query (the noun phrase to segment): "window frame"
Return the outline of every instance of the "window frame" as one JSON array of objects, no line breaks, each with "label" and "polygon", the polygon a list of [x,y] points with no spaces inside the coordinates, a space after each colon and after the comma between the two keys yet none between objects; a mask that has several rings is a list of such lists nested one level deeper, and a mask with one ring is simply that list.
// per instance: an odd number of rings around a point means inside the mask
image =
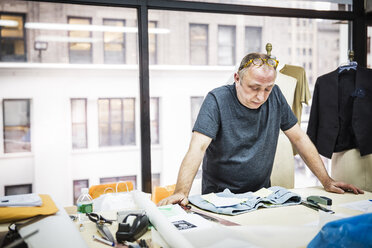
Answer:
[{"label": "window frame", "polygon": [[[69,24],[70,19],[74,19],[89,20],[89,25],[92,25],[92,17],[86,17],[76,16],[72,16],[68,15],[67,18],[67,24]],[[93,63],[93,43],[90,43],[89,58],[90,58],[89,63],[87,62],[83,62],[89,64],[91,64]],[[69,64],[81,64],[81,62],[72,62],[71,58],[73,57],[71,55],[72,51],[71,53],[70,43],[68,46],[68,58]],[[86,31],[89,32],[89,36],[86,38],[92,38],[92,31]],[[68,36],[69,38],[73,36],[70,36],[71,32],[72,31],[68,31]],[[77,43],[86,43],[84,42],[74,42]]]},{"label": "window frame", "polygon": [[[151,193],[151,150],[150,131],[149,108],[149,87],[149,68],[148,45],[148,21],[149,9],[176,11],[229,14],[282,17],[345,20],[352,21],[352,33],[349,37],[349,47],[354,49],[355,59],[360,66],[367,66],[366,49],[367,36],[366,25],[366,21],[372,20],[372,16],[364,14],[364,1],[353,0],[353,7],[352,11],[321,11],[305,9],[265,7],[234,4],[228,4],[201,2],[181,1],[147,0],[148,1],[128,0],[124,1],[120,0],[70,0],[68,4],[92,5],[99,6],[118,7],[137,8],[139,52],[140,115],[141,141],[141,157],[142,189],[144,192]],[[66,0],[26,0],[26,1],[62,3],[66,3]],[[351,38],[355,41],[352,48],[350,43]]]},{"label": "window frame", "polygon": [[[99,134],[99,139],[98,143],[100,148],[120,146],[120,147],[127,146],[134,146],[137,144],[136,129],[136,112],[135,114],[136,108],[135,102],[136,98],[134,97],[115,97],[111,98],[98,98],[97,105],[98,103],[98,130],[100,134],[100,129],[101,123],[103,123],[100,119],[100,100],[108,100],[108,119],[107,123],[108,127],[108,143],[107,145],[103,145],[101,141],[101,137]],[[111,101],[113,100],[121,100],[121,119],[120,123],[121,129],[120,145],[113,145],[112,143],[111,126],[112,128],[111,114],[112,110],[111,109]],[[125,137],[124,131],[125,125],[125,121],[126,123],[124,116],[125,115],[124,108],[124,101],[129,99],[134,101],[133,102],[133,126],[134,126],[133,130],[134,140],[133,145],[132,143],[126,144],[124,139]]]},{"label": "window frame", "polygon": [[[220,28],[227,28],[232,29],[229,31],[232,31],[232,44],[226,45],[221,45],[220,42],[218,38],[218,52],[218,65],[235,65],[236,63],[236,26],[234,25],[224,25],[226,24],[221,25],[219,24],[217,28],[218,30],[218,37],[219,37]],[[231,60],[232,58],[232,64],[224,64],[220,62],[219,56],[220,48],[221,46],[224,47],[228,47],[231,49],[232,55]]]},{"label": "window frame", "polygon": [[[31,153],[32,151],[32,140],[31,131],[32,133],[31,126],[32,126],[31,123],[31,99],[23,98],[18,99],[12,98],[8,99],[8,98],[2,100],[2,112],[3,116],[2,120],[3,136],[3,151],[1,151],[5,154],[14,153],[25,153],[23,152]],[[6,152],[6,146],[5,127],[6,129],[5,120],[5,101],[25,101],[27,102],[28,112],[28,126],[23,126],[28,128],[30,133],[30,150],[28,151],[22,151],[10,152]]]},{"label": "window frame", "polygon": [[[102,32],[103,42],[103,59],[105,64],[126,64],[127,62],[127,52],[126,37],[126,33],[124,32],[122,33],[123,37],[123,42],[106,42],[104,41],[105,33],[110,33],[108,32]],[[123,62],[121,63],[117,63],[107,62],[106,59],[105,44],[121,44],[123,45],[123,49],[122,53],[123,57]],[[106,21],[119,21],[123,23],[123,27],[127,26],[126,25],[126,19],[108,18],[103,18],[102,21],[102,25],[106,25],[103,23]]]},{"label": "window frame", "polygon": [[8,196],[10,195],[6,192],[10,189],[20,187],[28,187],[28,192],[30,193],[34,192],[32,190],[32,184],[19,184],[15,185],[4,185],[4,196]]},{"label": "window frame", "polygon": [[[0,16],[3,15],[7,15],[18,16],[22,17],[23,27],[23,38],[15,38],[17,37],[9,38],[3,38],[1,35],[1,25],[0,28],[0,62],[27,62],[27,52],[28,54],[27,47],[27,37],[26,30],[25,26],[26,14],[23,13],[11,12],[0,11]],[[24,50],[24,52],[23,59],[15,60],[10,60],[12,61],[7,60],[3,61],[2,58],[1,51],[2,49],[1,42],[3,39],[6,40],[23,40]]]},{"label": "window frame", "polygon": [[[209,65],[209,24],[197,23],[189,23],[189,57],[190,65]],[[192,40],[191,33],[192,26],[197,27],[205,27],[206,29],[206,36],[205,47],[203,46],[192,44]],[[205,64],[194,63],[193,61],[192,52],[192,47],[201,47],[205,49]]]}]

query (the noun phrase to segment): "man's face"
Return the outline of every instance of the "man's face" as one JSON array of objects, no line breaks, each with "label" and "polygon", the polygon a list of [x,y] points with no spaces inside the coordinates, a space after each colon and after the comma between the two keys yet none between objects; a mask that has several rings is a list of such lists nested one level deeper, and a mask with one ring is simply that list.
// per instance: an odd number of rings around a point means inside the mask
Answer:
[{"label": "man's face", "polygon": [[274,85],[276,75],[274,69],[267,66],[255,67],[257,66],[252,66],[242,73],[244,73],[244,77],[240,77],[238,73],[235,73],[234,78],[235,79],[237,95],[240,102],[245,106],[251,109],[257,109],[266,101],[269,96]]}]

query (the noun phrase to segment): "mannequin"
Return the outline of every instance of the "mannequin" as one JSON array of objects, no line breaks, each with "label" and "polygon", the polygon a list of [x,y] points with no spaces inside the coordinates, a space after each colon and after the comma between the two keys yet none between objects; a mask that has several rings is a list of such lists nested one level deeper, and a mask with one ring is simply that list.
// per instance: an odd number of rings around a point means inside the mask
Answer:
[{"label": "mannequin", "polygon": [[358,187],[365,190],[372,192],[372,154],[366,155],[362,157],[358,149],[350,149],[345,151],[333,153],[332,158],[331,176],[336,180],[341,180],[347,183],[353,184]]},{"label": "mannequin", "polygon": [[[277,148],[272,171],[271,178],[271,186],[281,186],[287,188],[294,188],[294,157],[291,143],[282,131],[280,131],[279,135]],[[279,86],[283,94],[292,109],[297,80],[295,78],[286,75],[278,72],[275,84]]]}]

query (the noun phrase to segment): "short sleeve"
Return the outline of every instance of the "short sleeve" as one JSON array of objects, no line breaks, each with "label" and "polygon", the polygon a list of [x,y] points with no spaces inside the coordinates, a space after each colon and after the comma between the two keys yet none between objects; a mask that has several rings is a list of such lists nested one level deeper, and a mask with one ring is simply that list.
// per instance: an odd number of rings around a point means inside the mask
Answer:
[{"label": "short sleeve", "polygon": [[280,105],[280,127],[282,131],[285,131],[291,128],[296,124],[298,120],[297,119],[286,100],[280,89],[278,89],[278,93]]},{"label": "short sleeve", "polygon": [[213,139],[215,139],[216,136],[218,132],[220,124],[220,116],[218,104],[215,97],[212,93],[208,93],[208,94],[204,100],[198,115],[192,131],[196,131],[201,133]]}]

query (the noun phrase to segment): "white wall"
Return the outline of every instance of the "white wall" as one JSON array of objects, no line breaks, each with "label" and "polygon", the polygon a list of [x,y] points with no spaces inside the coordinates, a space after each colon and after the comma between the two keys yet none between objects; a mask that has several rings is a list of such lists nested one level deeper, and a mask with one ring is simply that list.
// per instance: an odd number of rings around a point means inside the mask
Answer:
[{"label": "white wall", "polygon": [[[0,99],[8,99],[27,98],[31,99],[31,140],[32,152],[19,154],[5,154],[1,150],[0,157],[0,195],[4,194],[4,185],[11,185],[33,183],[33,192],[50,194],[57,201],[64,205],[71,205],[73,197],[72,180],[83,179],[89,179],[90,185],[99,184],[99,178],[129,175],[137,175],[137,187],[141,186],[140,159],[140,136],[138,71],[136,66],[70,65],[44,64],[4,64],[0,64]],[[187,150],[191,135],[191,113],[190,96],[205,96],[208,91],[225,83],[233,71],[233,67],[160,66],[153,66],[150,73],[150,96],[160,98],[160,145],[152,145],[152,173],[161,173],[161,185],[175,184],[180,164]],[[98,98],[108,98],[111,97],[136,97],[136,145],[119,147],[99,147],[98,132]],[[71,139],[71,109],[70,98],[87,98],[88,142],[88,149],[72,150]]]}]

